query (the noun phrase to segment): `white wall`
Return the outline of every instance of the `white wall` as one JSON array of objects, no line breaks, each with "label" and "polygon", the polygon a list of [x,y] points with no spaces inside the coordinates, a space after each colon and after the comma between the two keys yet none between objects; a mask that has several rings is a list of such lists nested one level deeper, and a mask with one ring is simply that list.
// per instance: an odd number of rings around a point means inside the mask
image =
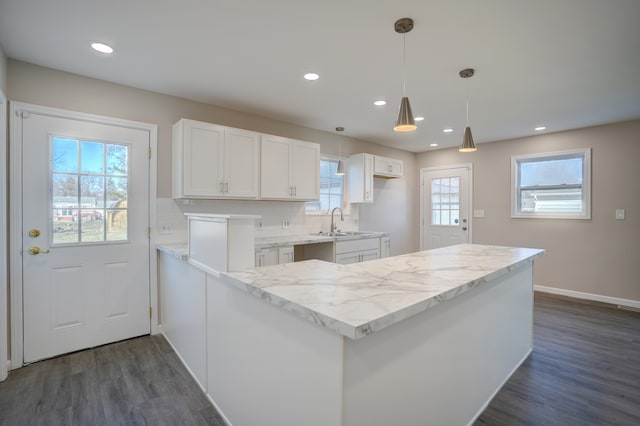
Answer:
[{"label": "white wall", "polygon": [[[535,284],[566,290],[640,302],[639,268],[640,254],[638,247],[640,239],[640,168],[638,164],[640,157],[640,120],[620,123],[499,142],[479,144],[477,153],[463,154],[455,150],[444,150],[422,153],[417,156],[418,168],[472,162],[474,175],[473,208],[485,210],[485,217],[473,219],[473,243],[545,248],[548,252],[535,262]],[[592,151],[592,220],[514,219],[510,218],[510,178],[511,156],[558,151],[590,147]],[[615,209],[626,209],[626,220],[615,220]]]}]

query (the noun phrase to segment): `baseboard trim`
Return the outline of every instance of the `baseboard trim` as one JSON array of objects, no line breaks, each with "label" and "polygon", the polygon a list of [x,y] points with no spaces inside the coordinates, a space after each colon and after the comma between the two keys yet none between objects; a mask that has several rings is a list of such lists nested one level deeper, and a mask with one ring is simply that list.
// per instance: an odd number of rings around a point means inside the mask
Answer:
[{"label": "baseboard trim", "polygon": [[576,291],[557,288],[544,286],[534,285],[534,290],[542,292],[566,296],[574,298],[582,299],[606,303],[619,306],[623,306],[640,309],[640,301],[637,301],[629,299],[618,298],[607,296],[589,293]]},{"label": "baseboard trim", "polygon": [[493,400],[508,381],[511,377],[520,367],[527,359],[533,351],[533,347],[527,351],[527,352],[522,359],[521,359],[504,380],[496,389],[490,397],[468,424],[467,426],[473,425],[476,421],[488,407]]}]

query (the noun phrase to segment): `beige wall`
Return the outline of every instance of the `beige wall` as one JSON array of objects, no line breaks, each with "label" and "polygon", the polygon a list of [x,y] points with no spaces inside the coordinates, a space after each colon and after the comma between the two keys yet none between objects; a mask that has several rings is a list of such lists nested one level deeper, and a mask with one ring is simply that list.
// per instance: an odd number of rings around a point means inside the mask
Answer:
[{"label": "beige wall", "polygon": [[[640,301],[640,168],[638,164],[640,157],[640,120],[628,122],[542,135],[508,141],[480,144],[476,153],[462,154],[453,149],[423,153],[417,156],[417,168],[472,162],[474,176],[473,209],[485,209],[485,217],[473,219],[473,243],[482,243],[545,248],[548,253],[537,262],[535,270],[535,284],[606,296]],[[510,214],[510,173],[511,155],[558,151],[575,148],[592,148],[592,220],[511,219]],[[615,220],[615,209],[626,209],[626,220]]]},{"label": "beige wall", "polygon": [[418,207],[414,196],[417,190],[417,173],[414,154],[338,135],[331,131],[325,132],[263,118],[227,109],[84,77],[9,59],[8,65],[8,90],[7,97],[11,100],[157,124],[158,128],[158,197],[171,197],[171,125],[183,117],[320,143],[322,154],[338,155],[338,142],[342,140],[342,156],[354,153],[367,152],[403,159],[405,166],[405,178],[389,181],[376,180],[376,204],[372,207],[363,208],[360,214],[360,228],[370,230],[384,230],[392,233],[392,254],[398,254],[415,251],[418,243],[414,230],[418,223],[417,213]]}]

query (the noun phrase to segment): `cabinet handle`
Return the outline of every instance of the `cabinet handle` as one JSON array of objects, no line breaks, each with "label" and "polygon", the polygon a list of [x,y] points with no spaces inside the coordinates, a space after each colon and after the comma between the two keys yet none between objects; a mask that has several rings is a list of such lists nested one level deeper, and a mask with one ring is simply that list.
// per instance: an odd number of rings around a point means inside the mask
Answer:
[{"label": "cabinet handle", "polygon": [[227,193],[229,192],[228,186],[229,186],[228,180],[226,183],[225,181],[225,188],[224,192]]},{"label": "cabinet handle", "polygon": [[220,193],[224,193],[224,182],[221,181],[219,184],[219,191]]},{"label": "cabinet handle", "polygon": [[293,188],[293,196],[296,197],[297,195],[297,186],[294,185]]}]

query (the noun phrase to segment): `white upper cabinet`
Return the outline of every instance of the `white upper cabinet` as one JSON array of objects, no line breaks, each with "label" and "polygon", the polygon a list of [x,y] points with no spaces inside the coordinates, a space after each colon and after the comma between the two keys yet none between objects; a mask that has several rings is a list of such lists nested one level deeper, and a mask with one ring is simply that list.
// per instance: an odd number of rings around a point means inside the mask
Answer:
[{"label": "white upper cabinet", "polygon": [[390,178],[395,178],[402,177],[403,171],[403,164],[402,160],[379,156],[375,155],[374,158],[374,168],[373,173],[375,177]]},{"label": "white upper cabinet", "polygon": [[352,203],[373,203],[373,170],[374,156],[366,153],[350,155],[348,175],[349,191],[349,201]]},{"label": "white upper cabinet", "polygon": [[262,199],[291,200],[298,200],[302,201],[319,199],[319,178],[320,148],[318,144],[300,141],[272,135],[262,135],[261,144],[261,190],[260,195]]},{"label": "white upper cabinet", "polygon": [[173,125],[173,149],[172,153],[173,175],[173,198],[218,198],[229,197],[249,199],[256,199],[259,194],[259,137],[258,133],[186,119],[182,119]]}]

